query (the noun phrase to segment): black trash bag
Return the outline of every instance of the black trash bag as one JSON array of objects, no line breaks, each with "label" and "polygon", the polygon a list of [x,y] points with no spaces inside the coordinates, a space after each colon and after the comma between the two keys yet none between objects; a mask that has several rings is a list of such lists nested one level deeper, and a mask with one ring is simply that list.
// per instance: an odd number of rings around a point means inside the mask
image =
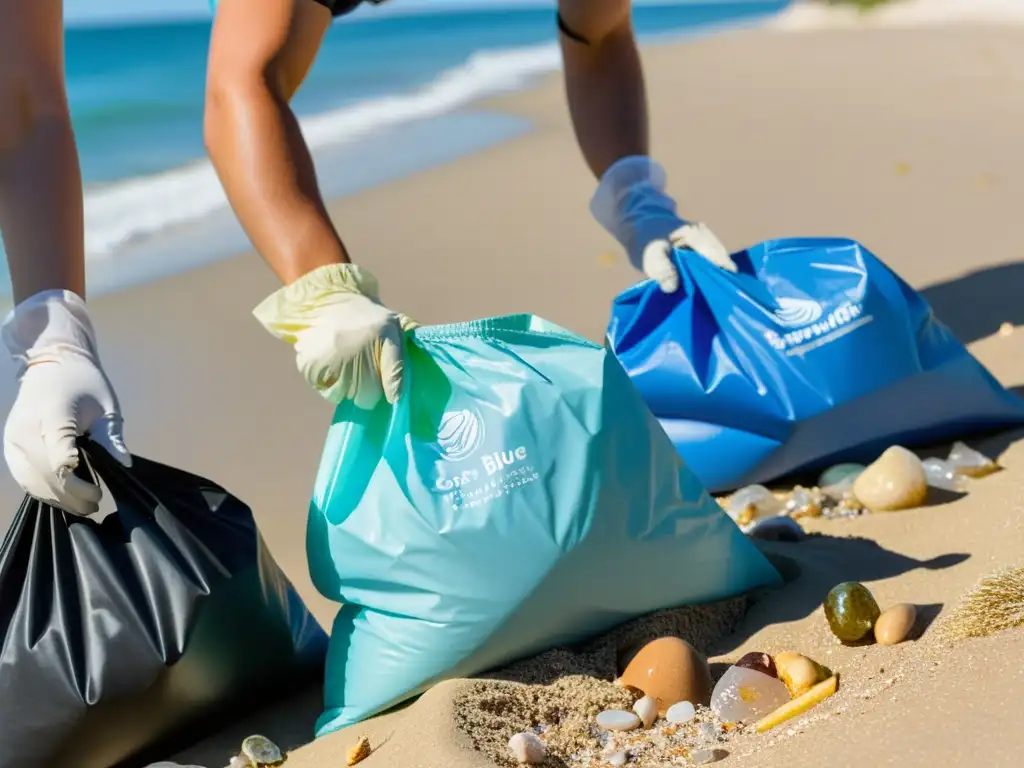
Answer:
[{"label": "black trash bag", "polygon": [[89,469],[104,480],[117,509],[100,522],[67,514],[29,497],[24,500],[0,550],[0,768],[47,766],[94,768],[139,764],[143,757],[183,747],[222,724],[322,676],[327,638],[264,546],[248,506],[209,480],[135,456],[132,469],[125,469],[97,445],[83,439],[80,472],[90,480]]}]

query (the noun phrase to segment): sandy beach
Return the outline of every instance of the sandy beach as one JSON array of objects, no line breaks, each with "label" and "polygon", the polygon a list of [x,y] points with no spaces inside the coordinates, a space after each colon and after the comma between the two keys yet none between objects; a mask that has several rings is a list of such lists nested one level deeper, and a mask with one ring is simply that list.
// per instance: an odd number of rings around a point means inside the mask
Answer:
[{"label": "sandy beach", "polygon": [[[967,25],[844,25],[817,30],[774,24],[644,50],[655,155],[669,171],[669,185],[685,218],[707,221],[733,251],[773,236],[847,236],[860,240],[928,298],[937,314],[1003,383],[1024,392],[1024,255],[1018,230],[1024,178],[1019,126],[1024,125],[1024,27],[980,22]],[[759,598],[729,632],[706,643],[714,673],[747,651],[798,650],[842,673],[840,692],[808,715],[766,735],[725,744],[728,766],[1019,765],[1024,741],[1016,716],[1024,680],[1017,656],[1024,648],[1020,630],[948,648],[936,640],[931,621],[947,613],[978,579],[1004,565],[1024,565],[1024,434],[1005,434],[975,444],[1006,470],[974,482],[962,498],[910,511],[806,524],[812,536],[797,544],[763,544],[789,581],[783,589]],[[536,126],[529,134],[462,160],[332,203],[331,211],[354,258],[378,274],[385,302],[427,324],[530,311],[600,341],[613,297],[638,278],[613,241],[593,222],[586,207],[594,184],[575,146],[558,76],[539,87],[476,106],[528,117]],[[211,477],[251,505],[270,548],[324,627],[337,608],[315,592],[305,568],[304,543],[307,503],[333,407],[308,390],[294,368],[290,350],[269,336],[249,315],[277,283],[256,254],[245,255],[91,302],[107,370],[117,384],[132,452]],[[452,680],[400,710],[309,744],[320,707],[319,690],[269,705],[256,716],[171,758],[214,768],[225,765],[244,735],[261,732],[291,751],[286,765],[300,768],[343,765],[346,751],[365,732],[375,748],[366,768],[492,768],[458,724],[457,703],[472,683]],[[849,579],[867,583],[883,605],[910,601],[922,608],[917,640],[890,647],[845,648],[830,636],[819,604],[830,586]],[[6,472],[1,477],[4,508],[13,511],[21,497]],[[3,371],[0,403],[6,412],[13,398],[10,370]],[[995,333],[1006,322],[1018,327],[1012,335]]]}]

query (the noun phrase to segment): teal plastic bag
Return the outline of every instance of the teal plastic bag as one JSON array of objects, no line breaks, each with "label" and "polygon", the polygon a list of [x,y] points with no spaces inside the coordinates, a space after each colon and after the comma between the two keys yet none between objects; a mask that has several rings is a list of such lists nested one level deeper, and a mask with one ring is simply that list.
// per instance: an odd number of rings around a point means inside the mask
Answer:
[{"label": "teal plastic bag", "polygon": [[471,675],[560,644],[580,640],[634,617],[665,608],[712,601],[781,582],[778,573],[738,529],[687,468],[613,355],[595,344],[537,317],[516,315],[463,324],[421,328],[408,335],[405,391],[398,404],[361,412],[350,401],[339,405],[327,439],[308,519],[307,548],[313,582],[325,596],[343,603],[334,623],[326,665],[325,710],[317,724],[318,737],[383,711],[444,679]]}]

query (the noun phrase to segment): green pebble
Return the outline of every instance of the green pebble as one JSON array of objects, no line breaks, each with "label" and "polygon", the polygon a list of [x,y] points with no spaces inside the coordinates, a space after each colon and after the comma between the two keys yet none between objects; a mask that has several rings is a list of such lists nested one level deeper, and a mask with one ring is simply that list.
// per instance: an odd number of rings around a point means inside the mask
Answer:
[{"label": "green pebble", "polygon": [[865,470],[865,466],[860,464],[848,463],[841,463],[833,466],[825,470],[820,476],[818,482],[819,487],[824,488],[842,483],[846,481],[851,482]]},{"label": "green pebble", "polygon": [[876,601],[868,589],[858,582],[844,582],[834,587],[828,594],[824,603],[824,611],[830,627],[834,635],[845,643],[854,643],[860,641],[873,631],[874,625],[880,615],[880,609]]}]

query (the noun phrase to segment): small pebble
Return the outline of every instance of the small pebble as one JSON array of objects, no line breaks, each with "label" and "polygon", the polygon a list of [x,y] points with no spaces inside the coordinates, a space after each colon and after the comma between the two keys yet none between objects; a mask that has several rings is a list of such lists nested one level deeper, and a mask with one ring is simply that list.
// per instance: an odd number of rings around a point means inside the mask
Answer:
[{"label": "small pebble", "polygon": [[755,670],[771,677],[778,677],[778,675],[775,663],[769,654],[755,651],[747,653],[736,662],[734,666]]},{"label": "small pebble", "polygon": [[810,517],[820,517],[823,512],[822,508],[823,496],[819,489],[808,490],[802,486],[797,485],[790,493],[785,504],[786,514],[795,520]]},{"label": "small pebble", "polygon": [[1006,337],[1012,335],[1014,331],[1014,325],[1009,322],[1003,322],[1000,326],[998,330],[998,334],[1002,337]]},{"label": "small pebble", "polygon": [[725,511],[741,526],[748,525],[758,518],[779,514],[783,510],[783,505],[768,488],[761,485],[751,485],[738,490],[730,497]]},{"label": "small pebble", "polygon": [[640,718],[634,713],[621,710],[605,710],[598,714],[596,718],[596,724],[601,728],[606,730],[625,731],[632,730],[638,727],[641,723]]},{"label": "small pebble", "polygon": [[823,489],[827,488],[832,489],[847,489],[851,487],[854,481],[865,469],[865,465],[850,463],[843,463],[831,467],[825,470],[819,477],[817,485]]},{"label": "small pebble", "polygon": [[508,744],[509,749],[516,761],[521,764],[539,764],[545,761],[547,754],[546,744],[534,733],[528,731],[516,734],[511,738]]},{"label": "small pebble", "polygon": [[927,458],[922,464],[928,484],[933,487],[952,492],[963,492],[965,488],[965,482],[962,476],[957,472],[956,468],[947,461],[936,458]]},{"label": "small pebble", "polygon": [[718,741],[720,732],[718,727],[712,723],[701,723],[698,727],[698,736],[700,740],[706,743],[715,743]]},{"label": "small pebble", "polygon": [[694,718],[696,713],[694,705],[686,700],[672,705],[666,712],[666,720],[671,723],[676,724],[683,724],[689,722]]},{"label": "small pebble", "polygon": [[619,750],[610,755],[607,759],[607,764],[614,766],[622,766],[626,764],[628,757],[626,750]]},{"label": "small pebble", "polygon": [[243,740],[241,753],[255,766],[272,765],[282,762],[284,758],[278,746],[267,737],[260,735],[252,735]]},{"label": "small pebble", "polygon": [[884,645],[893,645],[901,642],[909,636],[916,620],[916,609],[913,604],[901,603],[892,606],[882,613],[875,622],[874,631],[875,638],[878,643]]},{"label": "small pebble", "polygon": [[731,666],[717,683],[711,696],[711,710],[724,722],[750,722],[758,719],[771,712],[790,700],[790,694],[785,684],[776,678],[755,670],[736,666]]},{"label": "small pebble", "polygon": [[921,506],[927,500],[928,486],[925,471],[919,458],[909,450],[900,446],[893,446],[888,449],[857,478],[853,487],[854,496],[866,507],[873,512],[894,511]]},{"label": "small pebble", "polygon": [[806,538],[806,534],[800,524],[790,517],[780,516],[761,520],[755,523],[746,534],[752,539],[770,541],[789,542],[793,543],[801,541]]},{"label": "small pebble", "polygon": [[881,612],[874,597],[865,586],[857,582],[844,582],[834,587],[828,594],[824,603],[825,616],[834,635],[843,643],[857,643],[870,634]]},{"label": "small pebble", "polygon": [[998,471],[1000,467],[996,462],[962,442],[957,440],[952,446],[946,462],[960,474],[975,478],[981,478]]},{"label": "small pebble", "polygon": [[700,765],[712,763],[722,759],[728,754],[725,750],[715,749],[702,749],[691,752],[689,756],[693,764]]},{"label": "small pebble", "polygon": [[655,699],[649,696],[645,696],[635,702],[633,709],[634,713],[640,718],[644,728],[650,728],[657,719],[658,713],[658,705]]}]

